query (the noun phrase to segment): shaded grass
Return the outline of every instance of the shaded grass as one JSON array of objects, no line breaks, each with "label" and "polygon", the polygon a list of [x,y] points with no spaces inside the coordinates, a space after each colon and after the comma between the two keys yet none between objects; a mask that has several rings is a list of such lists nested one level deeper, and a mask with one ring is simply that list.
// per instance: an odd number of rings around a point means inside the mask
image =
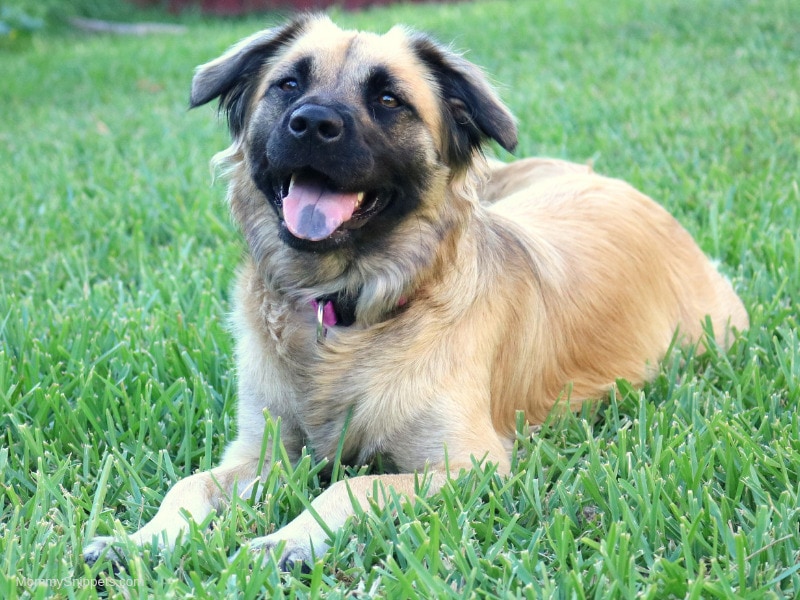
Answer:
[{"label": "shaded grass", "polygon": [[[588,0],[561,3],[483,2],[462,5],[398,7],[336,16],[344,24],[383,30],[398,20],[430,31],[487,68],[521,122],[519,155],[540,154],[593,162],[598,170],[629,180],[674,212],[733,281],[751,313],[752,326],[728,354],[671,355],[656,380],[640,392],[624,385],[605,407],[552,421],[531,437],[520,426],[515,475],[506,481],[480,469],[413,507],[398,503],[360,515],[333,540],[333,550],[308,573],[279,574],[273,567],[253,569],[249,556],[228,557],[250,535],[262,535],[289,521],[322,487],[312,458],[276,468],[255,505],[240,501],[218,516],[210,533],[201,523],[172,553],[136,552],[120,579],[134,579],[132,587],[106,586],[108,596],[299,596],[645,598],[793,598],[800,587],[800,476],[798,297],[800,286],[799,162],[800,10],[793,2],[619,2],[601,8]],[[89,534],[133,529],[151,517],[171,482],[214,463],[233,433],[234,375],[226,317],[229,287],[243,248],[225,213],[222,186],[209,187],[207,160],[226,143],[224,130],[205,110],[186,112],[191,70],[269,19],[205,23],[194,18],[187,36],[138,39],[79,36],[66,32],[33,37],[30,47],[1,57],[0,199],[0,395],[2,496],[0,500],[0,596],[96,596],[79,585],[98,574],[82,565],[77,554]]]}]

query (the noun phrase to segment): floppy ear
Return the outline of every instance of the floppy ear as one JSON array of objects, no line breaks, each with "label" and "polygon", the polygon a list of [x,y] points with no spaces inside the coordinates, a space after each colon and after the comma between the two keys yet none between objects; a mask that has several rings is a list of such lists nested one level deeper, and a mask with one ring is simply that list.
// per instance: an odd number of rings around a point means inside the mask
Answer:
[{"label": "floppy ear", "polygon": [[283,26],[261,31],[239,42],[218,58],[198,67],[192,81],[190,100],[190,109],[205,104],[219,97],[219,110],[226,113],[231,134],[235,138],[244,130],[247,107],[258,84],[258,76],[264,63],[295,40],[313,17],[304,15]]},{"label": "floppy ear", "polygon": [[445,155],[451,165],[464,166],[470,162],[474,151],[490,138],[496,141],[510,153],[517,145],[517,130],[514,117],[498,97],[480,68],[458,55],[443,48],[427,36],[415,33],[411,38],[411,46],[417,55],[430,70],[440,87],[444,109],[444,138],[447,143]]}]

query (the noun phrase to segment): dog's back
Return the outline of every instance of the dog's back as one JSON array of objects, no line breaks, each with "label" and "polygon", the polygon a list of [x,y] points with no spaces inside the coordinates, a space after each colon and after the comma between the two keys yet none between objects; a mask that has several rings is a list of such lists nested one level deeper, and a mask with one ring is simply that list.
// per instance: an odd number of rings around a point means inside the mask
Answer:
[{"label": "dog's back", "polygon": [[[545,328],[534,338],[548,350],[534,353],[540,364],[535,368],[543,377],[542,386],[551,397],[560,393],[565,382],[571,382],[571,403],[575,408],[583,399],[600,397],[619,376],[638,384],[649,378],[677,334],[679,344],[703,342],[704,321],[710,318],[717,344],[726,349],[733,340],[731,327],[741,330],[749,326],[746,310],[727,279],[718,273],[685,229],[659,205],[624,182],[595,174],[587,167],[561,161],[530,159],[503,166],[494,163],[486,194],[493,203],[488,209],[496,226],[513,230],[526,247],[536,275],[535,298],[528,298],[530,319],[522,327]],[[514,389],[501,392],[514,398]]]}]

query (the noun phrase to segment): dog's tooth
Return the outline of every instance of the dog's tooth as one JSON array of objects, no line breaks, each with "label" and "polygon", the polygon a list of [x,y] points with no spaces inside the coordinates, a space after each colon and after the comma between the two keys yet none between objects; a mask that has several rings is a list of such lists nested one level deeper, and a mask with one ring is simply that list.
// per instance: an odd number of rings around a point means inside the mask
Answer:
[{"label": "dog's tooth", "polygon": [[356,208],[357,207],[359,207],[363,202],[365,194],[365,192],[359,192],[357,196]]}]

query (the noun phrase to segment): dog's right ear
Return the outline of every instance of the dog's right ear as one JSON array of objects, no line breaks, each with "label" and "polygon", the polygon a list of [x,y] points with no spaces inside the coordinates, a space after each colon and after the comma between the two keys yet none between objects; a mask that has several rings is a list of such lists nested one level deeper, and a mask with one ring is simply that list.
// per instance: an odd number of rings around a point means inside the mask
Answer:
[{"label": "dog's right ear", "polygon": [[253,94],[258,84],[258,76],[265,63],[300,36],[308,24],[314,17],[310,15],[302,15],[285,25],[259,32],[239,42],[218,58],[198,67],[192,81],[190,100],[190,109],[203,105],[219,97],[219,111],[225,112],[232,136],[236,138],[242,133],[247,119],[247,109]]},{"label": "dog's right ear", "polygon": [[517,129],[514,117],[499,98],[481,69],[461,56],[441,46],[426,35],[412,32],[410,36],[411,46],[419,58],[427,67],[437,82],[443,103],[445,154],[450,165],[463,166],[471,162],[475,151],[488,139],[493,139],[511,153],[517,145]]}]

